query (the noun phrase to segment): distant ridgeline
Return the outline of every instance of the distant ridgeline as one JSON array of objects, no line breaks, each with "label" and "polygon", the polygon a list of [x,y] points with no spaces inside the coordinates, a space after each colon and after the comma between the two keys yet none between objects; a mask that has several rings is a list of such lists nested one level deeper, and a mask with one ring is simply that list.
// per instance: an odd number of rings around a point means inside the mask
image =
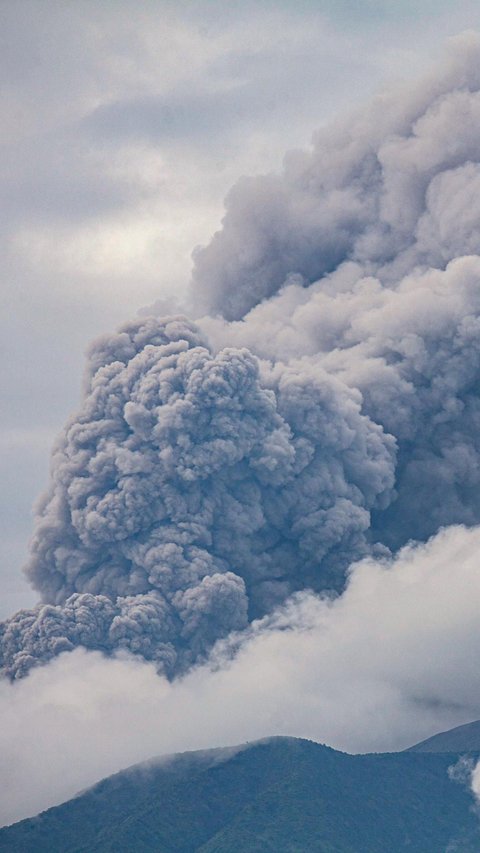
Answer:
[{"label": "distant ridgeline", "polygon": [[[458,753],[415,752],[416,747],[401,753],[362,755],[349,755],[309,741],[290,738],[274,738],[237,748],[191,753],[142,764],[108,778],[81,795],[36,817],[0,830],[0,850],[15,853],[207,853],[306,853],[314,850],[320,853],[442,853],[446,852],[477,853],[480,849],[480,823],[469,787],[448,770],[457,763]],[[480,722],[468,734],[480,734]],[[452,742],[461,742],[455,729]]]},{"label": "distant ridgeline", "polygon": [[478,720],[435,735],[411,747],[406,751],[442,753],[448,752],[455,753],[480,753],[480,720]]}]

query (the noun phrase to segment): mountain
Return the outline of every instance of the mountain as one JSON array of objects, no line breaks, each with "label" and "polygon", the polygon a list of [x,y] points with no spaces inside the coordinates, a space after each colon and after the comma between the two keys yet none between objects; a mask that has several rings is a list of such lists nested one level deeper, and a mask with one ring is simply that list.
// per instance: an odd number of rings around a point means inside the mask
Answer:
[{"label": "mountain", "polygon": [[472,808],[472,798],[465,786],[449,778],[448,769],[456,759],[452,755],[410,752],[368,755],[349,755],[303,739],[275,738],[238,748],[185,754],[136,766],[111,777],[66,803],[0,831],[0,850],[12,853],[219,853],[298,853],[314,851],[321,853],[440,853],[447,849],[471,853],[480,849],[480,823]]},{"label": "mountain", "polygon": [[439,733],[413,746],[409,747],[406,751],[415,752],[451,753],[472,752],[480,752],[480,719],[444,732]]}]

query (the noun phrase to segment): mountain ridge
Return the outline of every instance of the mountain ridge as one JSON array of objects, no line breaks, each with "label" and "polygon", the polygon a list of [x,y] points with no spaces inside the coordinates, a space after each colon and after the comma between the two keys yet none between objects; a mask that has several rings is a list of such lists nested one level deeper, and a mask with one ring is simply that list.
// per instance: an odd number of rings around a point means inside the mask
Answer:
[{"label": "mountain ridge", "polygon": [[321,853],[393,853],[438,853],[454,843],[464,853],[474,853],[480,849],[480,824],[472,809],[472,793],[449,777],[448,768],[456,762],[453,755],[416,752],[350,755],[308,740],[278,737],[230,748],[202,751],[148,761],[106,779],[64,804],[0,830],[0,851],[23,853],[129,853],[261,853],[298,853],[305,850]]},{"label": "mountain ridge", "polygon": [[406,749],[405,752],[428,752],[441,753],[480,752],[480,720],[475,720],[469,723],[461,725],[449,730],[440,732]]}]

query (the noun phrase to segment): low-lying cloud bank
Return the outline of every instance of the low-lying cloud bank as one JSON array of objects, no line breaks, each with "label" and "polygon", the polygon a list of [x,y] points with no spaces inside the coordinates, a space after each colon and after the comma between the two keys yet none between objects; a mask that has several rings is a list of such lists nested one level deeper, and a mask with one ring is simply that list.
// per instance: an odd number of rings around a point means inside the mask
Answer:
[{"label": "low-lying cloud bank", "polygon": [[13,685],[6,681],[0,684],[2,778],[9,778],[2,797],[1,822],[9,822],[58,802],[107,774],[155,754],[238,743],[273,734],[304,736],[350,751],[399,749],[433,733],[476,717],[480,705],[479,638],[478,625],[480,528],[457,527],[443,531],[425,545],[405,548],[394,561],[366,560],[354,567],[345,593],[333,601],[303,592],[264,624],[255,623],[247,640],[244,635],[234,660],[223,646],[215,648],[213,664],[192,669],[186,676],[171,682],[156,673],[154,666],[133,657],[113,659],[79,649],[35,670]]}]

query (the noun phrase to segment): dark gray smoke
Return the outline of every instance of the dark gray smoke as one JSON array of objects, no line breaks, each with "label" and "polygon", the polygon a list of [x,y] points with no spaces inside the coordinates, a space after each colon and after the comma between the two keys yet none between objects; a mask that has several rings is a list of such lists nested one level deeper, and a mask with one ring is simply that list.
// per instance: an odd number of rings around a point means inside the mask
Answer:
[{"label": "dark gray smoke", "polygon": [[385,513],[374,512],[372,535],[395,549],[411,538],[424,540],[444,524],[480,522],[480,38],[470,33],[460,39],[443,71],[410,91],[384,96],[349,120],[317,134],[312,152],[289,155],[283,175],[243,180],[231,193],[223,228],[197,256],[195,279],[197,302],[235,322],[228,323],[206,317],[200,324],[218,346],[225,340],[248,347],[262,358],[327,371],[361,393],[362,411],[398,440],[398,453],[395,486],[399,496]]},{"label": "dark gray smoke", "polygon": [[363,412],[397,439],[398,449],[395,485],[397,496],[386,511],[374,511],[372,535],[395,550],[410,539],[424,540],[444,525],[462,523],[469,525],[480,522],[480,257],[470,256],[452,261],[445,270],[416,270],[386,289],[376,277],[367,276],[355,265],[346,265],[328,279],[306,288],[292,283],[275,298],[253,310],[242,322],[232,324],[226,329],[221,321],[204,320],[214,338],[221,341],[226,333],[238,343],[246,343],[259,354],[295,364],[302,370],[324,370],[361,394]]},{"label": "dark gray smoke", "polygon": [[27,573],[47,605],[20,613],[3,627],[3,666],[9,674],[22,674],[33,664],[79,644],[108,651],[124,648],[154,660],[170,675],[205,655],[217,639],[246,626],[250,618],[265,614],[297,589],[340,587],[350,560],[367,553],[371,508],[384,506],[391,498],[396,442],[360,411],[359,395],[321,371],[286,369],[259,377],[259,364],[248,350],[224,349],[213,356],[194,325],[179,317],[162,320],[150,319],[129,324],[117,334],[99,341],[90,350],[87,381],[82,409],[70,420],[53,453],[51,486],[40,507]]},{"label": "dark gray smoke", "polygon": [[480,41],[468,35],[443,73],[407,93],[384,97],[348,121],[318,135],[312,152],[289,155],[283,175],[244,180],[231,192],[223,229],[196,257],[194,279],[195,301],[207,313],[194,326],[183,317],[139,320],[91,347],[83,404],[54,448],[51,485],[40,506],[27,573],[45,603],[32,611],[21,611],[2,627],[3,668],[12,677],[74,646],[139,653],[171,676],[205,657],[216,641],[265,614],[298,590],[342,590],[349,563],[375,550],[396,549],[411,538],[424,540],[442,525],[480,522]]},{"label": "dark gray smoke", "polygon": [[283,174],[241,179],[227,197],[224,225],[207,247],[195,252],[194,288],[196,305],[212,314],[219,313],[228,320],[240,319],[262,300],[278,292],[292,273],[301,277],[306,288],[349,260],[358,262],[364,272],[377,274],[384,286],[394,286],[399,279],[419,266],[441,268],[452,258],[477,252],[480,178],[479,149],[480,95],[480,37],[472,33],[459,37],[453,54],[438,74],[412,88],[383,95],[354,115],[315,135],[312,152],[294,151],[286,156]]}]

